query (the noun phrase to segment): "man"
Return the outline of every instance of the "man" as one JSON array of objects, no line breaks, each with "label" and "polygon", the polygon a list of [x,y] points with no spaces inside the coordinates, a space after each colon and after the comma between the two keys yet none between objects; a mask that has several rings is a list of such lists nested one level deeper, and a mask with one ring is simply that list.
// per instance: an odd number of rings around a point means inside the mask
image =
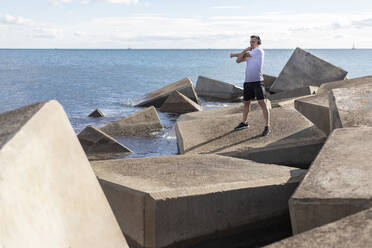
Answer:
[{"label": "man", "polygon": [[245,49],[240,53],[231,53],[229,57],[237,57],[236,62],[239,63],[246,61],[245,77],[243,98],[244,102],[243,119],[241,123],[234,129],[237,130],[243,129],[248,127],[247,119],[250,108],[251,100],[257,99],[258,102],[262,109],[265,121],[265,125],[264,130],[261,135],[264,136],[268,135],[270,132],[270,113],[265,101],[265,89],[264,87],[262,70],[264,59],[264,51],[259,46],[261,45],[261,41],[260,37],[256,35],[252,35],[250,38],[250,44],[251,46]]}]

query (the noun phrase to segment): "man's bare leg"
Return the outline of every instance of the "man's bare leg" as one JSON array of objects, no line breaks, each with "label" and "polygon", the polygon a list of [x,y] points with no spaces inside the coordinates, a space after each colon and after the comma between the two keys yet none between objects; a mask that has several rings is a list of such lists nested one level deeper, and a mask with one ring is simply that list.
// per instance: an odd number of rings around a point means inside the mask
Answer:
[{"label": "man's bare leg", "polygon": [[250,110],[250,103],[252,102],[248,101],[244,101],[244,105],[243,116],[243,121],[241,122],[246,123],[247,123],[247,120],[248,114]]},{"label": "man's bare leg", "polygon": [[264,99],[262,100],[258,100],[258,102],[263,112],[263,114],[265,121],[265,126],[270,126],[270,117],[269,110],[266,103]]}]

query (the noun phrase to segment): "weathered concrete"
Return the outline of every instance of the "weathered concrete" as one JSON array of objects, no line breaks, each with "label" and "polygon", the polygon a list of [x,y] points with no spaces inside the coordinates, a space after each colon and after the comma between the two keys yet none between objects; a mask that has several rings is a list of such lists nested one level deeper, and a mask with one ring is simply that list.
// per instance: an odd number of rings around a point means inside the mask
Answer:
[{"label": "weathered concrete", "polygon": [[368,77],[363,77],[326,83],[321,85],[316,95],[308,97],[303,97],[295,101],[295,108],[318,127],[327,134],[331,133],[330,132],[329,99],[329,89],[345,88],[356,87],[361,87],[364,85],[368,85],[372,88],[372,76],[366,76]]},{"label": "weathered concrete", "polygon": [[318,90],[319,87],[311,86],[306,86],[308,87],[304,87],[286,91],[281,92],[274,94],[270,94],[268,97],[269,100],[274,101],[272,100],[286,99],[291,98],[298,97],[302,96],[315,94]]},{"label": "weathered concrete", "polygon": [[309,171],[303,181],[289,201],[292,229],[295,234],[332,222],[365,209],[372,207],[372,166],[370,166],[372,158],[372,143],[370,138],[372,134],[372,127],[359,127],[357,128],[347,128],[337,129],[332,132],[315,161],[311,166]]},{"label": "weathered concrete", "polygon": [[178,242],[197,238],[217,232],[221,232],[251,223],[259,229],[260,223],[286,213],[288,205],[287,201],[306,171],[294,168],[272,165],[263,166],[255,162],[213,155],[195,155],[193,156],[177,156],[97,161],[91,163],[118,220],[126,236],[142,247],[164,247]]},{"label": "weathered concrete", "polygon": [[340,248],[359,247],[361,248],[370,247],[372,242],[372,209],[368,209],[340,220],[314,229],[294,236],[266,247],[270,248],[281,247],[297,248],[300,247],[306,248],[321,247],[336,247]]},{"label": "weathered concrete", "polygon": [[271,127],[272,131],[267,137],[260,137],[264,127],[264,120],[262,111],[254,111],[249,113],[248,120],[250,127],[239,131],[234,131],[234,127],[242,120],[242,113],[221,116],[211,116],[207,118],[179,121],[176,124],[176,133],[178,149],[180,154],[189,153],[219,153],[252,149],[264,147],[272,143],[282,141],[285,143],[308,137],[323,137],[324,135],[320,130],[311,128],[313,125],[292,107],[288,106],[289,107],[275,108],[271,110]]},{"label": "weathered concrete", "polygon": [[98,108],[92,112],[88,115],[88,117],[99,118],[104,117],[104,113],[99,109]]},{"label": "weathered concrete", "polygon": [[[195,112],[184,114],[181,115],[177,120],[177,121],[198,119],[209,118],[217,116],[224,116],[232,114],[236,114],[238,113],[242,114],[243,112],[244,105],[241,103],[237,103],[239,104],[235,104],[225,107],[221,107]],[[257,110],[261,111],[261,106],[260,108],[259,104],[255,101],[251,103],[250,110],[251,112]],[[269,109],[271,109],[271,104],[270,100],[266,100],[266,103]]]},{"label": "weathered concrete", "polygon": [[349,127],[366,126],[372,126],[372,82],[371,85],[367,85],[356,87],[349,88],[345,89],[331,89],[329,94],[330,114],[330,129],[331,131],[337,128]]},{"label": "weathered concrete", "polygon": [[304,139],[299,139],[295,141],[282,144],[271,144],[261,148],[251,149],[243,149],[236,151],[221,153],[217,153],[221,155],[251,160],[256,162],[268,164],[275,164],[288,166],[305,169],[308,169],[311,164],[315,159],[325,142],[326,137],[317,137],[313,138],[309,137]]},{"label": "weathered concrete", "polygon": [[271,92],[278,92],[291,90],[308,86],[319,86],[324,83],[339,80],[345,79],[347,73],[346,71],[327,62],[297,47],[278,77],[273,84],[270,89]]},{"label": "weathered concrete", "polygon": [[108,123],[104,126],[100,128],[100,130],[111,136],[147,136],[163,127],[161,123],[160,119],[154,106],[152,106],[135,113],[120,120],[113,122]]},{"label": "weathered concrete", "polygon": [[200,104],[200,102],[197,95],[193,85],[190,79],[189,78],[185,78],[165,86],[159,89],[146,94],[140,99],[138,104],[134,105],[137,107],[146,107],[153,106],[157,108],[160,108],[161,106],[171,93],[177,90],[184,95],[198,104]]},{"label": "weathered concrete", "polygon": [[83,130],[78,134],[78,138],[89,160],[106,159],[125,154],[132,153],[130,149],[121,144],[110,136],[101,131],[95,127],[90,125]]},{"label": "weathered concrete", "polygon": [[78,140],[61,105],[55,101],[49,101],[31,105],[1,114],[0,119],[0,164],[1,168],[0,177],[0,247],[124,247],[128,247],[107,201]]},{"label": "weathered concrete", "polygon": [[177,113],[181,114],[186,113],[198,111],[202,111],[202,107],[198,104],[188,98],[181,93],[177,91],[174,91],[161,106],[160,111],[163,112]]},{"label": "weathered concrete", "polygon": [[197,80],[196,87],[196,91],[198,95],[199,96],[204,97],[215,98],[225,100],[235,100],[243,96],[243,89],[233,84],[220,81],[208,78],[203,76],[199,76]]},{"label": "weathered concrete", "polygon": [[276,79],[276,77],[270,75],[264,74],[263,73],[264,81],[265,90],[268,91],[270,90],[270,88]]}]

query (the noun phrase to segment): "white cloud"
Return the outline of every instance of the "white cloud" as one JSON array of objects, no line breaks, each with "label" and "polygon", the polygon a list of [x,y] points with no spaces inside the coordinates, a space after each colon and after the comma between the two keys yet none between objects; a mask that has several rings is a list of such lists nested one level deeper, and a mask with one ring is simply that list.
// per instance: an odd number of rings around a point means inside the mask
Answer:
[{"label": "white cloud", "polygon": [[213,6],[210,8],[215,9],[238,9],[243,7],[240,6]]},{"label": "white cloud", "polygon": [[56,5],[61,5],[67,3],[76,2],[84,4],[92,3],[96,2],[100,2],[118,4],[122,4],[129,5],[133,4],[134,5],[139,3],[139,0],[48,0],[51,4]]},{"label": "white cloud", "polygon": [[25,18],[20,16],[15,16],[7,14],[5,15],[4,15],[1,21],[1,22],[5,24],[20,25],[32,25],[33,23],[34,22],[30,19]]}]

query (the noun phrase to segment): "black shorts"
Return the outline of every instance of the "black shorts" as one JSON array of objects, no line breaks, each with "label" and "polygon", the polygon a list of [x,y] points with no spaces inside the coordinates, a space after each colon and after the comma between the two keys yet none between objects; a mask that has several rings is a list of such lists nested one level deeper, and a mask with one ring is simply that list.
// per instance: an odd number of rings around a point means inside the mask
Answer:
[{"label": "black shorts", "polygon": [[258,81],[256,82],[245,82],[244,85],[243,99],[244,101],[248,101],[256,99],[258,100],[262,100],[266,98],[266,94],[264,84],[262,81]]}]

